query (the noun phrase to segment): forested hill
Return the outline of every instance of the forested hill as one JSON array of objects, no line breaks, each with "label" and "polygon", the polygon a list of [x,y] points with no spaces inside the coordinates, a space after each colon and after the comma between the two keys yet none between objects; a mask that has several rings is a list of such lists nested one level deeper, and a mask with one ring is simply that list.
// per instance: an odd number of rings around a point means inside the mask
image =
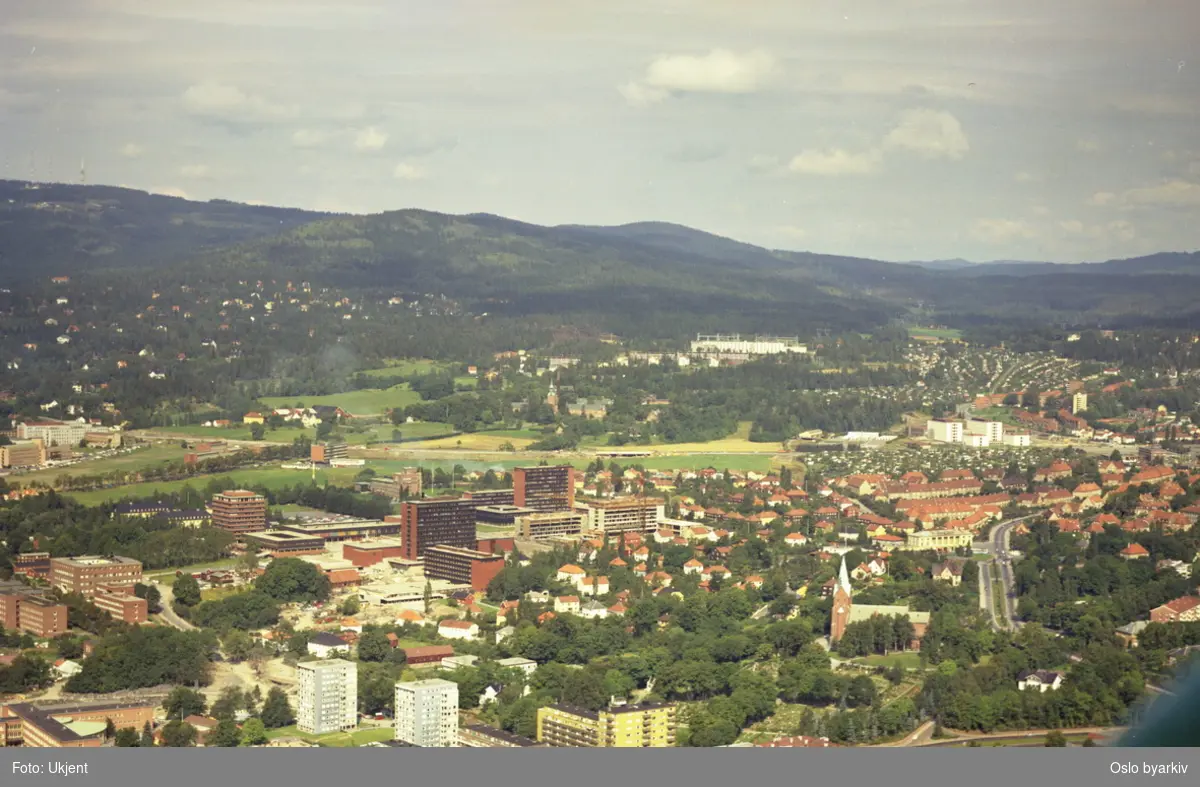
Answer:
[{"label": "forested hill", "polygon": [[938,321],[962,327],[985,324],[1053,324],[1086,327],[1200,327],[1200,254],[1169,254],[1083,265],[1020,263],[921,265],[813,253],[771,250],[674,224],[647,222],[611,227],[570,225],[546,228],[487,214],[457,216],[409,209],[366,216],[340,216],[219,201],[196,202],[126,189],[0,181],[0,268],[10,279],[111,269],[166,284],[211,277],[233,281],[244,277],[300,279],[347,289],[434,293],[470,303],[471,311],[513,316],[551,315],[651,336],[675,336],[697,331],[725,330],[802,333],[818,328],[867,331],[900,318]]},{"label": "forested hill", "polygon": [[249,205],[219,200],[200,202],[118,187],[57,184],[36,184],[22,181],[0,180],[0,270],[9,278],[50,275],[69,275],[93,269],[155,267],[186,261],[203,250],[226,246],[266,235],[277,234],[329,214],[293,209]]}]

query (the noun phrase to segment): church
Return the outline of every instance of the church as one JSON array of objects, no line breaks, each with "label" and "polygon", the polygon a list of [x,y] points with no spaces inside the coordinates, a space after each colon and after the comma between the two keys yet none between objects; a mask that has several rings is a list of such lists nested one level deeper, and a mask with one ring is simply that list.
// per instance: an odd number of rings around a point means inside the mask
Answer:
[{"label": "church", "polygon": [[906,605],[870,605],[853,603],[853,593],[845,559],[843,555],[837,580],[832,597],[830,636],[830,644],[834,645],[842,638],[848,625],[852,623],[864,621],[876,616],[907,616],[912,624],[914,631],[914,638],[908,649],[919,650],[921,640],[928,626],[930,619],[930,613],[926,611],[913,611]]}]

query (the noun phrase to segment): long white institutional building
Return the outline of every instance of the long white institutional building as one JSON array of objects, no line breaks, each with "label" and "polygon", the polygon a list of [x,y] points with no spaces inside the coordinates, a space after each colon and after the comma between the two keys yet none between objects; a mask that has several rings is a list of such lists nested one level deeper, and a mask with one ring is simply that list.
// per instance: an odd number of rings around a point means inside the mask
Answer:
[{"label": "long white institutional building", "polygon": [[807,353],[807,346],[799,342],[799,337],[754,336],[753,338],[743,338],[740,334],[724,335],[708,335],[698,334],[695,341],[691,342],[691,351],[695,353],[705,353],[710,352],[758,355],[767,355],[787,353]]}]

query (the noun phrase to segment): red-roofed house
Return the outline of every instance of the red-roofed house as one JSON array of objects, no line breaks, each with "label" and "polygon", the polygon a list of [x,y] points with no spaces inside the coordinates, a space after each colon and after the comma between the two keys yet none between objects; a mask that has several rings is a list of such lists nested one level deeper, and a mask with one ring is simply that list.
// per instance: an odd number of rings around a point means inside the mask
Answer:
[{"label": "red-roofed house", "polygon": [[1190,622],[1200,621],[1200,596],[1184,596],[1169,602],[1152,610],[1150,614],[1151,621],[1159,623]]}]

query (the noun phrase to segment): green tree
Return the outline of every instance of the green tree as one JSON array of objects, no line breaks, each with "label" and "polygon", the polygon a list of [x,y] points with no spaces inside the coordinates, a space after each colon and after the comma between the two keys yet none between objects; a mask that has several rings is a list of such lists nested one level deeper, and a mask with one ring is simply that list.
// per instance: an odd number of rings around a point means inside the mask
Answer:
[{"label": "green tree", "polygon": [[264,424],[254,423],[250,425],[251,439],[257,441],[263,440],[265,435],[266,429]]},{"label": "green tree", "polygon": [[272,561],[261,576],[255,581],[255,588],[281,602],[302,602],[324,600],[329,597],[331,588],[329,579],[316,565],[294,558],[280,558]]},{"label": "green tree", "polygon": [[1047,734],[1044,745],[1046,747],[1067,747],[1067,741],[1065,736],[1060,730],[1053,730]]},{"label": "green tree", "polygon": [[236,663],[249,658],[254,648],[254,642],[246,631],[231,628],[224,636],[222,640],[223,649],[230,660]]},{"label": "green tree", "polygon": [[285,693],[278,687],[272,687],[268,692],[260,716],[264,725],[268,729],[276,729],[290,725],[295,721],[295,716]]},{"label": "green tree", "polygon": [[431,613],[433,604],[432,593],[432,587],[431,582],[427,580],[425,586],[423,596],[424,608],[424,612],[427,616]]},{"label": "green tree", "polygon": [[217,726],[206,738],[205,745],[212,747],[238,747],[242,741],[242,734],[233,718],[222,718]]},{"label": "green tree", "polygon": [[129,727],[118,729],[114,742],[114,746],[119,747],[141,747],[141,742],[137,729]]},{"label": "green tree", "polygon": [[261,719],[257,718],[250,718],[243,724],[242,731],[242,746],[254,746],[266,743],[268,739],[265,726]]},{"label": "green tree", "polygon": [[359,660],[370,662],[381,662],[389,659],[392,651],[386,632],[377,628],[371,628],[364,631],[357,642],[357,651]]},{"label": "green tree", "polygon": [[203,694],[187,687],[180,686],[173,689],[162,703],[166,716],[170,719],[179,720],[192,715],[204,715],[207,709],[207,703]]},{"label": "green tree", "polygon": [[140,737],[139,743],[140,747],[155,747],[155,740],[150,722],[146,722],[143,726]]},{"label": "green tree", "polygon": [[172,586],[172,591],[176,602],[184,606],[189,607],[199,604],[201,600],[201,593],[198,581],[189,573],[185,572],[176,578]]},{"label": "green tree", "polygon": [[197,730],[189,724],[176,719],[169,722],[162,728],[161,733],[162,746],[176,748],[196,746]]},{"label": "green tree", "polygon": [[340,609],[342,615],[349,616],[357,615],[360,610],[361,604],[359,599],[357,596],[351,595],[344,600]]}]

